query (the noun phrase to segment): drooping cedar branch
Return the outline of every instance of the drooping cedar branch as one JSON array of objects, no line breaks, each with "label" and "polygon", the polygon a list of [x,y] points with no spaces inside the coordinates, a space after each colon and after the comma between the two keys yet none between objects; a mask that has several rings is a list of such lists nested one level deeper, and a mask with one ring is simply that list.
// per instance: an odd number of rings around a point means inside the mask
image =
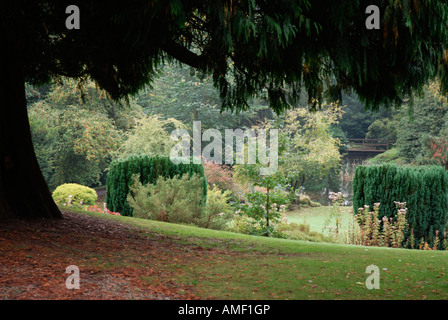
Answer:
[{"label": "drooping cedar branch", "polygon": [[209,60],[207,56],[198,55],[184,47],[185,46],[180,45],[174,41],[167,40],[162,46],[161,49],[169,55],[179,61],[196,69],[205,70],[208,64]]}]

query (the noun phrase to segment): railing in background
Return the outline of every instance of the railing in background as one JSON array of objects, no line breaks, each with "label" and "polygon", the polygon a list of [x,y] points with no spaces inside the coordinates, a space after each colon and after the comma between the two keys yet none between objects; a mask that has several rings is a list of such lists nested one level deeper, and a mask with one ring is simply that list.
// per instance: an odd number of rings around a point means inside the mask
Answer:
[{"label": "railing in background", "polygon": [[396,141],[384,139],[371,139],[351,138],[348,139],[349,144],[348,151],[358,152],[376,152],[380,153],[389,150],[391,144]]}]

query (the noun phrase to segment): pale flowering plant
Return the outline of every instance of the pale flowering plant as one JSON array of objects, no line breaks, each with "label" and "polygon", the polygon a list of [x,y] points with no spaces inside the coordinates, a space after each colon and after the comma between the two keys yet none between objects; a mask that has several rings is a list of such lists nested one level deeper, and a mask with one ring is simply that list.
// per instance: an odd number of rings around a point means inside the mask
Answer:
[{"label": "pale flowering plant", "polygon": [[[345,197],[342,192],[329,192],[329,198],[331,201],[330,209],[331,208],[330,212],[325,222],[324,221],[323,233],[328,232],[331,237],[332,237],[334,241],[339,241],[341,223],[342,219],[342,211],[341,207],[343,206],[345,201]],[[334,222],[334,226],[330,225]]]},{"label": "pale flowering plant", "polygon": [[331,205],[343,205],[345,201],[345,197],[342,192],[329,192],[329,198],[331,202]]},{"label": "pale flowering plant", "polygon": [[[380,219],[379,214],[380,203],[374,203],[373,210],[370,210],[370,206],[366,205],[358,209],[358,213],[353,217],[355,218],[357,227],[355,233],[355,229],[351,230],[349,238],[347,239],[348,243],[361,245],[374,246],[393,247],[398,248],[403,247],[404,243],[405,233],[408,227],[406,216],[407,209],[406,206],[406,202],[400,202],[394,201],[397,209],[397,214],[392,217],[388,217],[384,216]],[[413,244],[411,246],[413,249]]]}]

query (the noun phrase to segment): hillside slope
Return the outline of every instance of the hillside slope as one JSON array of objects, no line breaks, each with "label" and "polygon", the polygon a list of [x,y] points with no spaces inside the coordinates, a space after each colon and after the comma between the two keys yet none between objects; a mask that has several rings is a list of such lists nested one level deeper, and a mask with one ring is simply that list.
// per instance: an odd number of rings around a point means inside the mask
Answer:
[{"label": "hillside slope", "polygon": [[[91,213],[65,212],[63,221],[43,220],[20,222],[5,222],[0,224],[0,299],[7,299],[170,299],[448,299],[448,283],[446,273],[448,253],[444,252],[364,247],[265,238],[132,218]],[[380,273],[380,289],[368,290],[365,285],[367,277],[366,268],[372,264],[378,266]],[[69,265],[76,265],[80,271],[80,289],[66,289],[66,279],[70,275],[64,272]]]}]

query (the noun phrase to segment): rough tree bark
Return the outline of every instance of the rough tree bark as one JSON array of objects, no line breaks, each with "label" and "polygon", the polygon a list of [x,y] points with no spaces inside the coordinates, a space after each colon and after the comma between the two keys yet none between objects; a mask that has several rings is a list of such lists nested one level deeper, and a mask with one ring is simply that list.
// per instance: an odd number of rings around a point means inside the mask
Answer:
[{"label": "rough tree bark", "polygon": [[43,217],[48,218],[62,218],[61,212],[55,204],[38,164],[33,145],[27,111],[23,70],[23,64],[20,54],[20,46],[17,45],[17,41],[7,41],[0,58],[0,220],[18,218],[18,219]]}]

